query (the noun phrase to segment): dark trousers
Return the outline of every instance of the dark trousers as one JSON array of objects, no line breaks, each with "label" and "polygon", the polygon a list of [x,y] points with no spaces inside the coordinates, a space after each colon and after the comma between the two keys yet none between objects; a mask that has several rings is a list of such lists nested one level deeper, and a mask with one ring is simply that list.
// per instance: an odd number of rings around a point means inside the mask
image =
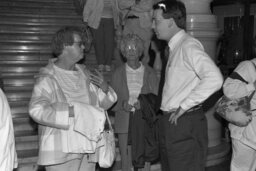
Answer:
[{"label": "dark trousers", "polygon": [[98,28],[96,29],[91,28],[94,41],[95,55],[96,53],[97,62],[98,64],[107,65],[111,65],[111,61],[113,56],[115,44],[114,40],[115,34],[114,26],[114,22],[112,18],[101,18],[101,20]]},{"label": "dark trousers", "polygon": [[161,163],[162,171],[204,171],[207,154],[207,146],[208,142],[207,129],[207,121],[205,116],[201,108],[191,112],[187,112],[179,118],[176,125],[168,121],[170,114],[166,114],[162,115],[159,121],[159,137],[160,149]]}]

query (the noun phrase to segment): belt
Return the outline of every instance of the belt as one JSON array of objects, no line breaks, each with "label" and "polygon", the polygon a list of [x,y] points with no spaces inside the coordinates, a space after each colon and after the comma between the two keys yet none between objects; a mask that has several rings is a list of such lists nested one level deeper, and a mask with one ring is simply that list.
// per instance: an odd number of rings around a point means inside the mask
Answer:
[{"label": "belt", "polygon": [[201,109],[202,107],[201,103],[200,105],[197,105],[193,107],[187,111],[185,112],[190,112]]},{"label": "belt", "polygon": [[[198,104],[200,105],[197,105],[191,108],[184,113],[187,113],[192,112],[198,110],[202,108],[202,104]],[[166,111],[162,111],[162,112],[164,115],[169,114],[174,112],[176,111],[170,111],[172,112]]]},{"label": "belt", "polygon": [[127,19],[136,19],[140,17],[133,15],[132,15],[131,16],[127,16]]}]

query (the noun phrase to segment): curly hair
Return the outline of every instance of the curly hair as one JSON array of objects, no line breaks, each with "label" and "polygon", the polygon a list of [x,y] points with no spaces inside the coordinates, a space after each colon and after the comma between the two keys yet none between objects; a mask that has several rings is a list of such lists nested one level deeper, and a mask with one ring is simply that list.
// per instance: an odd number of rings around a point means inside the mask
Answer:
[{"label": "curly hair", "polygon": [[141,57],[143,53],[144,49],[144,43],[143,41],[138,35],[134,34],[128,34],[126,35],[121,38],[120,45],[120,50],[123,56],[126,57],[126,51],[127,47],[133,45],[139,57]]},{"label": "curly hair", "polygon": [[74,42],[74,34],[76,34],[80,36],[82,40],[82,42],[85,38],[84,34],[81,28],[74,26],[65,26],[56,32],[52,39],[52,43],[51,45],[54,56],[58,56],[62,54],[65,45],[66,46],[72,46]]}]

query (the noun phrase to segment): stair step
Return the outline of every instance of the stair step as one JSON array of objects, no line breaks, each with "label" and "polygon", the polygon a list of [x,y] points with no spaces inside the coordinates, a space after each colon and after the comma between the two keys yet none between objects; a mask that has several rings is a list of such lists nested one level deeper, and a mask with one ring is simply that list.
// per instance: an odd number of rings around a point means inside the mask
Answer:
[{"label": "stair step", "polygon": [[14,118],[13,121],[14,127],[14,131],[30,131],[37,130],[37,125],[31,118],[27,117],[25,118]]},{"label": "stair step", "polygon": [[16,73],[6,73],[8,74],[3,73],[2,76],[3,83],[4,87],[4,90],[8,92],[15,91],[22,91],[20,92],[27,91],[32,91],[32,90],[34,86],[35,81],[34,74],[36,73],[27,73],[29,74],[20,73],[14,74]]},{"label": "stair step", "polygon": [[34,73],[34,74],[38,73],[39,70],[43,64],[41,65],[34,66],[30,65],[29,67],[29,65],[25,65],[25,64],[19,67],[18,65],[9,65],[5,64],[7,65],[0,65],[0,71],[2,74],[7,72],[8,73]]},{"label": "stair step", "polygon": [[29,150],[34,149],[38,150],[39,146],[38,139],[34,140],[32,140],[25,142],[16,142],[15,146],[17,151],[25,150]]},{"label": "stair step", "polygon": [[17,150],[18,162],[20,164],[36,163],[37,162],[38,154],[38,149],[34,149],[30,150]]},{"label": "stair step", "polygon": [[[10,75],[4,73],[12,73],[13,75],[14,78],[15,76],[14,72],[15,73],[20,73],[20,75],[28,73],[33,74],[31,73],[35,74],[38,73],[39,69],[44,66],[46,65],[46,61],[1,61],[0,64],[0,71],[2,75],[3,79],[5,76],[5,79],[7,75],[10,76]],[[14,63],[11,63],[12,62]]]},{"label": "stair step", "polygon": [[22,92],[14,90],[15,91],[6,91],[5,93],[7,97],[8,101],[23,101],[21,100],[29,101],[31,97],[32,92],[30,91],[24,91]]},{"label": "stair step", "polygon": [[[35,131],[16,131],[15,134],[15,138],[16,146],[18,147],[17,152],[19,165],[23,164],[36,163],[38,154],[38,148],[36,148],[36,144],[38,141],[38,136],[37,131],[33,130]],[[29,142],[33,142],[32,144],[32,148],[20,150],[18,149],[23,147],[22,146],[25,148],[28,147],[26,143],[31,143]]]},{"label": "stair step", "polygon": [[[20,39],[14,40],[16,39],[6,39],[2,38],[4,39],[0,40],[1,49],[24,49],[24,48],[28,50],[29,49],[33,48],[40,49],[38,46],[41,46],[41,49],[51,50],[50,45],[51,40],[34,40]],[[7,48],[7,46],[11,46],[10,48]],[[0,37],[1,39],[1,35]],[[6,46],[4,46],[5,44]]]},{"label": "stair step", "polygon": [[29,118],[28,111],[28,104],[22,104],[20,105],[14,105],[16,106],[12,105],[11,108],[12,117],[15,118]]},{"label": "stair step", "polygon": [[16,131],[15,134],[15,141],[24,141],[28,140],[29,142],[29,139],[35,136],[38,137],[38,135],[37,131],[33,130],[34,131]]},{"label": "stair step", "polygon": [[16,145],[17,143],[32,142],[38,142],[38,135],[25,135],[27,136],[17,137],[15,139]]},{"label": "stair step", "polygon": [[12,16],[8,16],[2,15],[0,13],[0,18],[4,18],[0,20],[2,25],[6,24],[21,25],[25,25],[23,24],[30,25],[69,25],[77,25],[82,24],[82,19],[81,17],[67,16],[56,17],[52,16],[46,16],[42,17],[42,16],[33,17],[22,15],[24,16],[17,15],[16,17]]},{"label": "stair step", "polygon": [[23,106],[28,106],[29,104],[29,100],[27,101],[23,100],[21,101],[9,101],[9,106],[10,104],[11,109],[16,107]]},{"label": "stair step", "polygon": [[[28,103],[27,106],[24,106],[24,109],[20,108],[22,109],[16,109],[14,108],[13,110],[13,107],[11,108],[12,114],[13,121],[14,120],[22,119],[20,120],[25,119],[31,118],[30,117],[28,111]],[[17,112],[20,110],[21,110],[25,110],[21,112]]]},{"label": "stair step", "polygon": [[[64,3],[62,2],[66,3],[70,3],[73,1],[71,0],[45,0],[40,2],[49,2],[60,3]],[[3,2],[35,2],[35,0],[0,0]]]},{"label": "stair step", "polygon": [[59,28],[57,30],[61,27],[69,25],[72,26],[76,26],[80,27],[84,25],[83,24],[82,21],[76,21],[69,19],[71,20],[62,20],[58,22],[54,21],[49,21],[49,23],[46,19],[44,22],[42,20],[38,20],[30,21],[23,19],[16,19],[8,20],[9,19],[1,21],[1,23],[4,25],[12,25],[16,27],[20,27],[20,25],[22,25],[26,24],[27,26],[38,27],[42,26],[43,27],[49,27],[51,26]]},{"label": "stair step", "polygon": [[[22,13],[24,14],[10,13],[0,13],[0,16],[4,16],[7,19],[15,19],[15,18],[19,19],[23,19],[36,22],[37,21],[43,22],[44,21],[49,21],[66,20],[72,20],[81,21],[82,17],[83,16],[75,15],[59,15],[51,14],[51,15],[46,13],[44,14],[30,14]],[[63,14],[65,13],[64,11]]]},{"label": "stair step", "polygon": [[1,33],[24,33],[28,32],[28,33],[32,32],[43,33],[54,33],[61,27],[58,25],[49,25],[51,24],[47,25],[18,25],[18,27],[13,27],[13,25],[7,24],[2,24],[0,29]]},{"label": "stair step", "polygon": [[0,33],[0,36],[1,42],[16,42],[31,41],[35,42],[36,41],[48,42],[50,43],[52,38],[52,34],[50,33],[46,34],[38,33],[29,32],[31,33],[26,32],[28,33]]},{"label": "stair step", "polygon": [[28,67],[30,68],[26,67],[20,67],[12,66],[14,67],[8,66],[10,67],[4,67],[0,68],[0,70],[2,73],[7,72],[11,72],[16,73],[14,72],[21,73],[31,73],[35,74],[39,72],[37,71],[41,68],[39,66],[35,67]]},{"label": "stair step", "polygon": [[33,85],[30,85],[26,86],[4,86],[4,90],[7,91],[12,91],[16,90],[23,91],[32,91],[33,89]]},{"label": "stair step", "polygon": [[4,42],[0,41],[0,51],[1,49],[14,50],[36,50],[47,51],[51,51],[51,48],[49,42],[37,42],[25,41],[15,42],[17,41]]},{"label": "stair step", "polygon": [[29,76],[25,76],[23,75],[21,76],[6,77],[2,77],[3,81],[3,84],[6,86],[27,86],[34,85],[34,77]]},{"label": "stair step", "polygon": [[34,14],[39,15],[37,14],[45,15],[43,14],[54,15],[61,15],[68,14],[73,16],[77,16],[78,15],[75,11],[74,9],[68,8],[54,8],[38,7],[30,8],[32,7],[16,6],[4,5],[0,5],[0,14],[4,14],[8,13],[9,14]]},{"label": "stair step", "polygon": [[36,61],[38,60],[31,61],[33,60],[25,61],[20,60],[22,61],[15,61],[11,60],[9,61],[0,61],[0,66],[4,65],[4,66],[8,67],[6,66],[12,66],[10,67],[15,66],[22,66],[20,65],[25,66],[29,66],[27,67],[32,66],[41,66],[46,64],[48,62],[46,61]]},{"label": "stair step", "polygon": [[58,9],[62,8],[66,9],[64,8],[69,8],[73,7],[73,3],[71,3],[67,1],[64,2],[64,1],[60,3],[43,1],[14,1],[16,2],[8,1],[3,1],[1,0],[0,3],[1,6],[11,6],[28,7],[32,8],[36,7],[40,7],[41,5],[41,7]]},{"label": "stair step", "polygon": [[9,50],[3,49],[5,50],[0,50],[1,55],[0,59],[0,63],[2,61],[48,61],[50,57],[51,59],[52,57],[52,53],[48,51],[37,51],[33,50],[29,51],[17,50]]}]

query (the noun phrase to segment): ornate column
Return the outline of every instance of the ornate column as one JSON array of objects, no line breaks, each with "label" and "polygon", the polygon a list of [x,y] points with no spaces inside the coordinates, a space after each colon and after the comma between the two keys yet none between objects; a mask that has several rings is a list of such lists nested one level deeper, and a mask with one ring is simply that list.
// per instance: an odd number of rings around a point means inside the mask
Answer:
[{"label": "ornate column", "polygon": [[[213,0],[181,0],[185,4],[187,12],[187,32],[195,37],[200,40],[209,56],[215,61],[216,44],[219,34],[219,30],[217,27],[217,21],[216,16],[212,15],[210,9],[210,2]],[[220,163],[225,160],[230,149],[228,143],[222,140],[222,135],[223,129],[221,124],[219,120],[215,116],[215,109],[213,105],[206,113],[208,124],[208,138],[209,142],[208,145],[208,149],[207,166],[215,165]]]}]

